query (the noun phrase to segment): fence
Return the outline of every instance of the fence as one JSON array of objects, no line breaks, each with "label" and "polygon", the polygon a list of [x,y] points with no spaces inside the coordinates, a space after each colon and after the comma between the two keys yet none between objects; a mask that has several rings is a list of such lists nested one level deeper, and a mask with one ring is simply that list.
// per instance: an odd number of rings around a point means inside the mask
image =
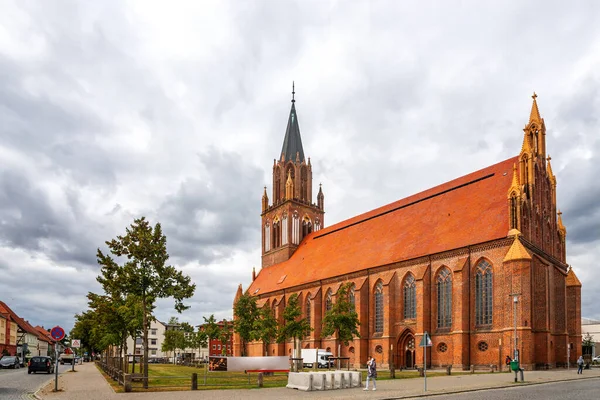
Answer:
[{"label": "fence", "polygon": [[[258,372],[237,372],[209,371],[205,364],[201,371],[191,366],[186,368],[191,372],[185,375],[150,375],[147,379],[141,373],[131,374],[122,370],[120,360],[116,358],[98,361],[97,365],[112,379],[124,388],[124,392],[152,390],[193,390],[210,389],[222,387],[237,388],[247,388],[283,386],[287,383],[287,372],[266,373]],[[146,379],[148,389],[144,388],[144,379]],[[176,366],[178,373],[182,366]]]}]

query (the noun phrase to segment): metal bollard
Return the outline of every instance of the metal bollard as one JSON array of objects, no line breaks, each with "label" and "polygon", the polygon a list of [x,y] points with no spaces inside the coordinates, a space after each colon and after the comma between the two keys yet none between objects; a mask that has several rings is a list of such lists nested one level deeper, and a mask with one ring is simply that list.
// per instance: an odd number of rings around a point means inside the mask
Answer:
[{"label": "metal bollard", "polygon": [[257,381],[259,389],[260,388],[264,387],[264,380],[263,373],[259,371]]},{"label": "metal bollard", "polygon": [[524,382],[524,369],[522,368],[519,369],[520,374],[520,378],[521,382]]},{"label": "metal bollard", "polygon": [[196,373],[192,373],[191,386],[191,390],[197,390],[198,388],[198,374]]}]

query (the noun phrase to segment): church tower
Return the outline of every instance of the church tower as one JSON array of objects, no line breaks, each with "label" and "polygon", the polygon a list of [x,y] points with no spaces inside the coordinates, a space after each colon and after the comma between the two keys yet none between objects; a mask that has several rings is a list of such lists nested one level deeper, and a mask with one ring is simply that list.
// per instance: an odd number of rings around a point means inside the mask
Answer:
[{"label": "church tower", "polygon": [[272,203],[270,205],[266,186],[263,193],[261,218],[262,226],[262,267],[266,267],[285,261],[290,258],[303,239],[307,235],[324,227],[324,196],[320,185],[317,197],[317,204],[313,203],[312,178],[312,166],[309,158],[305,158],[295,104],[295,90],[293,85],[292,98],[292,103],[282,148],[279,158],[273,161]]},{"label": "church tower", "polygon": [[529,121],[525,126],[522,146],[519,158],[518,166],[515,165],[512,184],[508,192],[508,200],[510,224],[509,229],[518,229],[526,240],[563,262],[566,261],[565,247],[566,233],[556,203],[556,179],[550,164],[551,157],[546,155],[546,129],[544,120],[540,115],[537,103],[537,96],[534,92]]}]

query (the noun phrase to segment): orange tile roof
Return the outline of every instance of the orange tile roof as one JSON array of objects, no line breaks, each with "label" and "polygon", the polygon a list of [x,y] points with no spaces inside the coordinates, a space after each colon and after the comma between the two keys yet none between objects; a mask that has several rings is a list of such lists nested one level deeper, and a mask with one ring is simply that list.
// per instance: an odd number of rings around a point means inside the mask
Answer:
[{"label": "orange tile roof", "polygon": [[[513,164],[519,160],[517,156],[507,160],[347,220],[313,233],[306,237],[289,260],[262,269],[249,288],[249,293],[258,295],[328,278],[405,260],[506,237],[508,232],[508,217],[507,192],[511,185]],[[287,278],[281,283],[277,283],[284,274]]]},{"label": "orange tile roof", "polygon": [[566,286],[576,286],[581,287],[582,285],[581,283],[574,272],[572,268],[571,268],[568,273],[567,275],[566,282]]}]

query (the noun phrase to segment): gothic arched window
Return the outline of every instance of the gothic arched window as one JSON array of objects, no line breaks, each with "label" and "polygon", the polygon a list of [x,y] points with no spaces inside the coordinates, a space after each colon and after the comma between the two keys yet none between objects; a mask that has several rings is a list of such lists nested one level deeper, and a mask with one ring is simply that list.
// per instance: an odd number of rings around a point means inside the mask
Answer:
[{"label": "gothic arched window", "polygon": [[309,325],[311,325],[311,302],[309,296],[307,296],[306,307],[305,313],[306,315],[306,319]]},{"label": "gothic arched window", "polygon": [[349,290],[348,297],[349,301],[353,308],[354,309],[356,308],[355,301],[355,285],[352,285]]},{"label": "gothic arched window", "polygon": [[309,201],[308,196],[308,175],[307,168],[308,167],[304,166],[301,169],[301,181],[300,196],[301,200],[307,202]]},{"label": "gothic arched window", "polygon": [[312,224],[309,218],[307,217],[306,216],[303,220],[302,225],[302,238],[306,237],[306,236],[312,232]]},{"label": "gothic arched window", "polygon": [[414,277],[410,275],[406,278],[403,289],[404,301],[404,311],[403,315],[404,319],[416,319],[416,285]]},{"label": "gothic arched window", "polygon": [[517,198],[515,193],[512,193],[510,199],[510,229],[518,229],[518,223]]},{"label": "gothic arched window", "polygon": [[275,178],[274,192],[274,203],[278,203],[282,200],[281,199],[283,196],[281,184],[281,169],[280,167],[276,167],[274,174]]},{"label": "gothic arched window", "polygon": [[264,231],[264,251],[267,252],[270,250],[271,234],[270,225],[268,222],[265,224]]},{"label": "gothic arched window", "polygon": [[475,301],[476,325],[480,326],[491,325],[493,320],[493,312],[492,308],[493,304],[493,282],[492,267],[486,260],[482,260],[477,264],[475,278]]},{"label": "gothic arched window", "polygon": [[381,282],[378,282],[375,288],[374,296],[375,298],[375,330],[374,328],[375,333],[383,333],[383,286]]},{"label": "gothic arched window", "polygon": [[284,213],[282,217],[281,230],[282,235],[281,236],[281,244],[284,245],[288,244],[288,220],[287,213]]},{"label": "gothic arched window", "polygon": [[331,310],[332,308],[332,293],[330,288],[327,292],[326,296],[325,307],[325,311],[327,312]]},{"label": "gothic arched window", "polygon": [[273,248],[277,248],[281,246],[281,225],[278,219],[276,219],[273,223],[273,230],[272,228],[273,234],[272,242],[273,244]]},{"label": "gothic arched window", "polygon": [[437,311],[438,315],[437,320],[437,328],[450,328],[452,323],[452,281],[450,272],[446,267],[439,272],[436,283],[437,287]]}]

